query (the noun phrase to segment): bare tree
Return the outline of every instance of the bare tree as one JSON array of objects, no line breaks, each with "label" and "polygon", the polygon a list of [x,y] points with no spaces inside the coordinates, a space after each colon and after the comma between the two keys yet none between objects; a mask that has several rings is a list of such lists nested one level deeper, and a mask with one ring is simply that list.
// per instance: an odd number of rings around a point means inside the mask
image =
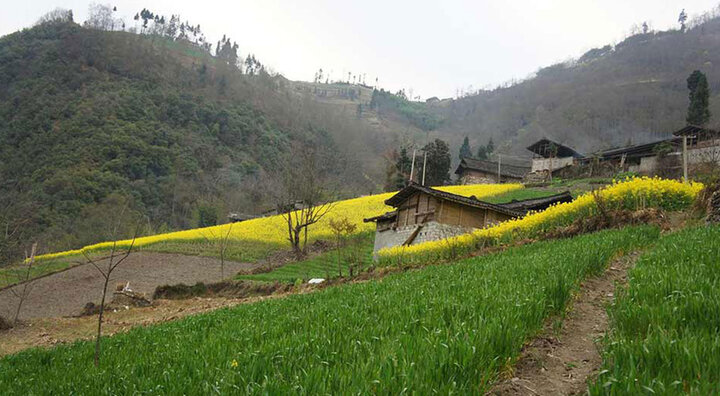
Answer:
[{"label": "bare tree", "polygon": [[17,324],[19,322],[19,318],[22,306],[24,302],[30,293],[32,284],[31,276],[36,254],[37,243],[33,243],[29,257],[26,252],[24,263],[18,271],[22,274],[17,277],[17,280],[21,285],[17,287],[13,287],[9,289],[11,293],[18,301],[17,309],[16,309],[13,320],[13,324]]},{"label": "bare tree", "polygon": [[[93,265],[102,276],[104,281],[102,291],[102,295],[99,310],[95,350],[94,361],[96,368],[99,364],[101,349],[100,343],[102,328],[102,321],[104,312],[108,286],[113,272],[120,264],[128,258],[134,246],[137,235],[137,230],[129,246],[125,249],[119,249],[117,239],[114,237],[109,257],[107,259],[107,265],[103,265],[100,261],[96,261],[89,256],[87,252],[83,251],[86,260]],[[117,225],[113,231],[113,235],[117,236]]]},{"label": "bare tree", "polygon": [[114,30],[114,26],[122,24],[122,20],[114,18],[114,9],[108,5],[98,4],[94,3],[89,6],[88,13],[88,18],[84,23],[85,26],[91,28],[99,30]]},{"label": "bare tree", "polygon": [[217,250],[220,261],[220,281],[224,280],[224,265],[225,257],[228,245],[229,239],[232,229],[234,223],[230,223],[227,230],[226,234],[219,233],[217,237],[215,236],[214,232],[210,231],[210,238],[203,234],[203,236],[208,243],[215,246]]},{"label": "bare tree", "polygon": [[57,8],[41,16],[35,24],[36,26],[48,23],[62,23],[73,22],[73,14],[72,10],[61,8]]},{"label": "bare tree", "polygon": [[335,204],[328,199],[333,195],[330,191],[328,180],[324,175],[326,169],[320,164],[321,160],[312,148],[305,147],[294,149],[284,166],[279,168],[271,177],[271,190],[278,214],[282,215],[287,230],[288,240],[297,257],[301,257],[306,253],[308,234],[308,227],[318,222],[331,211]]},{"label": "bare tree", "polygon": [[[342,277],[342,265],[341,248],[343,245],[344,239],[351,235],[356,230],[357,226],[349,221],[345,216],[339,219],[331,219],[329,222],[329,226],[335,236],[336,246],[336,254],[338,269],[338,276]],[[349,270],[350,272],[350,276],[352,276],[352,265]]]}]

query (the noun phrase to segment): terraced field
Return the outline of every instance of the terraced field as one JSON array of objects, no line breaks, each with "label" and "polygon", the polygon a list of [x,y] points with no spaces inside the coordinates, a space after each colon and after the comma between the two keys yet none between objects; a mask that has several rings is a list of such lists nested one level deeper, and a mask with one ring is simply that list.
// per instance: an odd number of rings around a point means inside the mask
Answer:
[{"label": "terraced field", "polygon": [[478,393],[488,389],[498,375],[513,362],[524,342],[539,330],[548,314],[561,312],[580,280],[603,269],[612,257],[652,242],[659,236],[656,228],[645,227],[608,231],[567,240],[535,243],[497,254],[464,260],[453,265],[437,266],[385,277],[380,280],[329,288],[322,291],[225,309],[153,327],[141,328],[103,340],[104,357],[99,369],[92,366],[92,345],[85,341],[48,350],[30,350],[0,359],[0,388],[14,394],[125,393],[151,392],[164,393],[306,393]]},{"label": "terraced field", "polygon": [[589,389],[592,395],[661,394],[690,394],[707,395],[720,393],[720,226],[689,228],[662,238],[654,249],[643,256],[630,272],[628,289],[620,295],[609,311],[613,329],[605,341],[605,368]]}]

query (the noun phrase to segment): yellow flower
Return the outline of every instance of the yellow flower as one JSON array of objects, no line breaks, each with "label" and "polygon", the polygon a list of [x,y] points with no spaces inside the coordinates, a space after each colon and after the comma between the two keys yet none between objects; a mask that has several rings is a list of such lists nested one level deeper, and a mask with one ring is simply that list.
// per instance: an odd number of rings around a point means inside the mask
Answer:
[{"label": "yellow flower", "polygon": [[[543,211],[530,213],[521,218],[509,220],[471,233],[451,238],[409,246],[401,246],[383,249],[378,252],[381,261],[386,262],[401,260],[405,262],[420,261],[444,256],[448,252],[469,251],[487,244],[493,244],[521,237],[533,236],[555,227],[566,225],[583,216],[591,216],[597,212],[596,198],[592,193],[587,193],[570,202],[554,205]],[[626,209],[635,210],[650,207],[656,207],[668,210],[682,209],[690,205],[703,186],[701,183],[685,183],[657,178],[640,177],[616,181],[597,192],[598,196],[614,209]]]},{"label": "yellow flower", "polygon": [[[333,235],[329,225],[329,220],[345,217],[351,222],[357,225],[356,233],[374,231],[374,223],[363,223],[363,219],[381,214],[392,209],[384,204],[385,200],[396,193],[393,192],[360,197],[336,202],[331,211],[319,222],[309,227],[308,238],[310,243],[318,239],[329,239]],[[253,219],[233,224],[230,235],[231,241],[240,241],[259,242],[275,244],[280,248],[284,247],[287,242],[287,227],[282,216],[277,215]],[[226,235],[229,224],[167,233],[137,238],[134,247],[145,247],[162,242],[185,243],[206,243],[206,239],[214,240]],[[469,196],[473,195],[479,198],[505,193],[514,190],[523,188],[522,184],[481,184],[438,187],[438,189],[460,195]],[[103,242],[74,250],[37,256],[36,260],[47,260],[80,255],[84,252],[88,253],[92,252],[109,250],[112,246],[112,242]],[[131,240],[124,240],[117,243],[117,247],[121,249],[129,247]]]},{"label": "yellow flower", "polygon": [[235,368],[236,367],[238,366],[238,363],[234,358],[231,363],[231,367]]}]

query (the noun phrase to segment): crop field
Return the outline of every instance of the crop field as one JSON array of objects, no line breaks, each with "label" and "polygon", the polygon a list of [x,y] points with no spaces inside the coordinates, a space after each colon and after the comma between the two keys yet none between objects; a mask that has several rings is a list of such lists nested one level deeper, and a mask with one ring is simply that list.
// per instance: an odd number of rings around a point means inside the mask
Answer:
[{"label": "crop field", "polygon": [[[247,275],[238,275],[236,279],[273,282],[277,281],[284,282],[294,282],[300,279],[306,281],[312,278],[323,278],[328,279],[340,276],[340,270],[343,276],[348,276],[350,272],[350,263],[355,263],[354,273],[367,268],[374,263],[372,259],[374,233],[367,232],[359,235],[346,246],[312,257],[299,261],[285,264],[270,272]],[[340,264],[340,269],[338,267],[338,260]]]},{"label": "crop field", "polygon": [[[255,262],[264,258],[277,251],[288,248],[286,229],[281,216],[270,216],[243,222],[155,235],[139,238],[135,241],[134,250],[164,253],[173,253],[198,256],[218,257],[218,247],[214,242],[227,233],[228,227],[232,227],[225,255],[227,259],[240,262]],[[334,207],[322,221],[310,227],[309,242],[320,239],[332,240],[332,233],[328,226],[329,220],[344,217],[357,226],[356,234],[369,233],[374,231],[374,223],[363,223],[363,218],[371,217],[393,209],[384,205],[384,201],[395,193],[385,193],[335,202]],[[85,262],[83,252],[92,255],[101,255],[106,253],[112,244],[107,241],[75,250],[39,255],[31,278],[54,272]],[[439,189],[467,196],[474,195],[479,198],[485,198],[524,188],[521,184],[480,184],[439,187]],[[13,269],[0,269],[0,288],[17,282]],[[118,241],[119,248],[129,246],[131,240]]]},{"label": "crop field", "polygon": [[[164,243],[167,247],[179,244],[201,245],[206,246],[208,240],[216,240],[227,233],[228,227],[232,227],[230,237],[230,244],[247,242],[263,244],[267,250],[276,250],[286,245],[287,235],[283,217],[278,215],[249,220],[239,223],[231,223],[215,226],[167,233],[138,238],[135,242],[135,246],[140,249],[154,250],[150,246]],[[332,232],[328,225],[330,220],[345,217],[352,223],[358,225],[356,232],[373,231],[374,225],[370,223],[363,223],[363,219],[381,214],[392,209],[383,202],[395,193],[385,193],[340,201],[336,202],[330,212],[319,223],[310,226],[308,242],[320,239],[332,239]],[[474,195],[479,198],[505,193],[517,189],[523,188],[522,184],[480,184],[438,187],[438,189],[466,196]],[[112,242],[103,242],[76,250],[47,254],[36,257],[39,261],[78,256],[84,252],[106,251],[112,246]],[[242,249],[233,249],[229,253],[229,259],[240,261],[253,260],[242,256]],[[131,240],[118,241],[118,247],[130,246]]]},{"label": "crop field", "polygon": [[92,365],[93,344],[84,341],[47,350],[33,349],[0,359],[0,389],[12,394],[83,394],[138,393],[189,394],[228,393],[274,394],[316,394],[483,393],[504,369],[513,363],[525,341],[539,332],[547,315],[561,312],[582,278],[600,272],[614,256],[650,244],[660,236],[658,228],[640,227],[595,233],[571,239],[535,243],[496,254],[464,260],[453,265],[437,266],[387,276],[378,280],[324,289],[316,292],[242,305],[151,327],[138,328],[103,340],[103,359],[99,368]]},{"label": "crop field", "polygon": [[590,388],[591,394],[698,394],[707,395],[720,393],[720,226],[687,229],[660,239],[655,248],[643,256],[629,274],[629,288],[620,295],[609,311],[613,327],[605,342],[604,369],[597,380]]},{"label": "crop field", "polygon": [[470,252],[483,246],[497,244],[519,238],[535,237],[549,230],[568,225],[578,218],[596,216],[599,212],[597,199],[603,200],[607,210],[636,210],[652,207],[670,211],[684,209],[691,205],[699,191],[704,187],[701,183],[693,183],[685,184],[678,181],[644,177],[630,179],[612,184],[597,191],[597,197],[592,192],[582,195],[571,202],[558,204],[540,212],[530,213],[523,217],[507,221],[466,234],[438,241],[432,241],[410,246],[400,246],[383,249],[378,252],[380,262],[385,264],[423,262],[452,257],[458,254]]}]

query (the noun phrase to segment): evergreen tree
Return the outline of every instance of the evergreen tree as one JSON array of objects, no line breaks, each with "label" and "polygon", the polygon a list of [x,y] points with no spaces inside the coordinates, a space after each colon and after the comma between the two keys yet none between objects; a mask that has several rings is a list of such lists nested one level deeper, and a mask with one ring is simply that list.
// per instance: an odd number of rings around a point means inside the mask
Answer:
[{"label": "evergreen tree", "polygon": [[400,151],[400,152],[397,156],[397,160],[395,166],[396,174],[394,184],[396,189],[401,189],[408,185],[407,184],[409,180],[409,175],[411,170],[412,162],[409,157],[407,149],[404,146]]},{"label": "evergreen tree", "polygon": [[709,104],[709,89],[707,79],[704,73],[696,69],[687,79],[687,84],[689,91],[689,106],[686,120],[688,124],[701,126],[705,126],[709,121],[710,117]]},{"label": "evergreen tree", "polygon": [[461,159],[471,157],[472,155],[471,147],[470,146],[468,137],[466,136],[464,139],[462,146],[460,147],[459,154],[459,158]]},{"label": "evergreen tree", "polygon": [[486,149],[486,156],[488,156],[492,154],[494,150],[494,144],[492,138],[490,138],[487,144]]},{"label": "evergreen tree", "polygon": [[450,181],[450,174],[449,174],[451,163],[450,149],[447,143],[440,139],[436,139],[432,142],[427,144],[423,149],[427,155],[425,175],[425,185],[434,186],[443,185]]},{"label": "evergreen tree", "polygon": [[477,159],[486,160],[487,160],[487,150],[486,146],[480,145],[478,148],[476,156]]},{"label": "evergreen tree", "polygon": [[688,17],[684,9],[683,9],[679,15],[678,20],[679,24],[680,22],[681,29],[680,27],[681,32],[684,32],[686,29],[686,25],[685,23]]}]

